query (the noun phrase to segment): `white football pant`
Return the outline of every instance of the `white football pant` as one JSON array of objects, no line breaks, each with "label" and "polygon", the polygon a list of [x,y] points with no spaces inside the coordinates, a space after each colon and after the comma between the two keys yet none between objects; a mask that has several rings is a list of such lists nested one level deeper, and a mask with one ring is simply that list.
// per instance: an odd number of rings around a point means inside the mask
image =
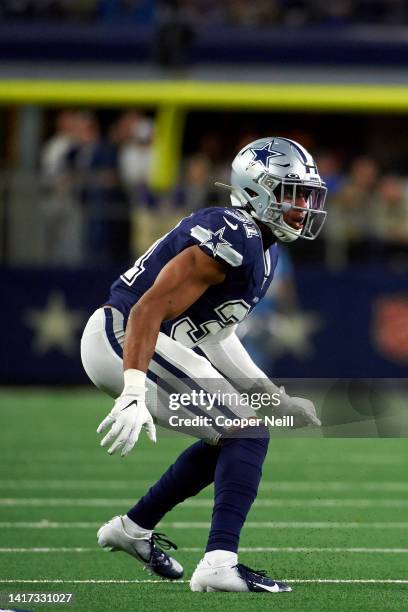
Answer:
[{"label": "white football pant", "polygon": [[[147,372],[148,388],[146,399],[148,408],[157,424],[175,431],[179,431],[216,444],[224,431],[223,426],[215,423],[215,418],[219,416],[229,419],[240,417],[255,417],[255,413],[251,408],[238,400],[239,394],[232,386],[213,366],[207,358],[184,346],[160,331],[155,351]],[[81,341],[81,356],[84,369],[94,385],[112,397],[117,398],[122,392],[124,383],[123,370],[124,317],[116,308],[106,306],[96,310],[87,322]],[[181,406],[176,410],[169,410],[169,399],[176,394],[190,394],[194,391],[200,393],[200,389],[209,393],[220,392],[223,399],[208,410],[209,405],[195,405]],[[202,417],[199,424],[192,426],[178,425],[179,419]],[[206,417],[211,417],[211,423],[205,425],[202,421]]]}]

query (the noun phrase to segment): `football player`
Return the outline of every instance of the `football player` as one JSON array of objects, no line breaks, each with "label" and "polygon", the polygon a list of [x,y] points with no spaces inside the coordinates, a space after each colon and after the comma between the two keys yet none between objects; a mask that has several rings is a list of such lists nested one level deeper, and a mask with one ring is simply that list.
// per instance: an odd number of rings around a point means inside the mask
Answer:
[{"label": "football player", "polygon": [[[291,242],[299,238],[314,240],[321,228],[326,214],[324,208],[326,189],[311,155],[299,144],[286,138],[270,137],[251,142],[239,152],[233,161],[230,190],[233,207],[204,208],[186,218],[154,244],[112,285],[107,303],[93,314],[86,325],[81,342],[82,361],[87,374],[96,386],[116,399],[113,408],[99,426],[98,433],[108,430],[100,443],[112,454],[119,450],[123,456],[130,453],[143,427],[151,441],[156,442],[155,422],[169,428],[169,398],[172,393],[207,391],[214,382],[225,390],[260,388],[271,395],[280,392],[280,414],[292,415],[296,426],[320,425],[314,407],[310,400],[290,397],[273,383],[253,362],[235,333],[236,328],[265,294],[272,280],[277,260],[277,241]],[[205,406],[190,405],[181,407],[186,415],[210,417],[200,426],[182,430],[199,439],[183,452],[141,499],[124,515],[115,517],[98,530],[98,543],[105,548],[125,551],[143,563],[148,570],[164,578],[177,579],[183,575],[183,567],[165,551],[174,546],[164,535],[153,531],[163,516],[178,504],[214,482],[214,506],[206,550],[190,581],[192,591],[274,592],[291,591],[290,587],[238,562],[238,547],[241,530],[257,493],[268,445],[268,431],[260,419],[255,427],[242,428],[237,435],[215,424],[214,413],[241,418],[255,414],[247,402],[236,405],[227,401],[214,407],[213,415]]]}]

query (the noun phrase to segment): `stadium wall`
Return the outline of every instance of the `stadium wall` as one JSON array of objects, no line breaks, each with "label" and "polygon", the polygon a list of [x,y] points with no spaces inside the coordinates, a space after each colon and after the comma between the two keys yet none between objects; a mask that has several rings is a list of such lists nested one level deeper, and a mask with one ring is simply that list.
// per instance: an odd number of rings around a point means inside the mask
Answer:
[{"label": "stadium wall", "polygon": [[[406,330],[408,326],[408,299],[405,275],[374,267],[354,268],[347,271],[329,274],[324,268],[297,267],[296,272],[300,309],[296,324],[300,330],[295,352],[289,342],[273,359],[267,349],[279,343],[262,323],[262,343],[256,343],[256,358],[270,375],[286,378],[368,378],[393,378],[406,376],[406,365],[408,361],[408,346]],[[3,321],[7,321],[0,346],[0,379],[3,384],[79,384],[89,382],[82,369],[79,353],[80,336],[86,320],[94,310],[106,301],[109,287],[120,270],[63,270],[3,269],[0,275],[2,286],[7,287],[7,300],[3,300]],[[273,312],[262,301],[251,316],[273,316]]]}]

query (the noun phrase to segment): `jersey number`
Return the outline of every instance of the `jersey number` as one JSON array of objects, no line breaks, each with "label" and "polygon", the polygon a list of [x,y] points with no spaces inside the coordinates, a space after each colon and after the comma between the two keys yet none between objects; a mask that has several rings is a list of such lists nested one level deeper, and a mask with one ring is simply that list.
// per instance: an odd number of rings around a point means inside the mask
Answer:
[{"label": "jersey number", "polygon": [[129,269],[120,277],[123,282],[129,286],[133,284],[137,277],[145,271],[145,263],[159,244],[165,237],[164,236],[158,240],[141,256],[136,260],[133,266]]},{"label": "jersey number", "polygon": [[171,337],[185,346],[193,346],[199,344],[210,335],[213,335],[229,326],[237,323],[243,320],[250,310],[250,306],[243,300],[230,300],[219,306],[214,309],[219,317],[219,320],[209,320],[202,323],[197,327],[189,317],[185,317],[176,322],[171,329]]},{"label": "jersey number", "polygon": [[137,277],[142,274],[145,270],[145,264],[148,259],[159,245],[170,233],[170,232],[179,227],[182,221],[182,219],[175,227],[160,238],[142,255],[136,260],[133,266],[129,269],[120,277],[123,282],[129,286],[132,286]]}]

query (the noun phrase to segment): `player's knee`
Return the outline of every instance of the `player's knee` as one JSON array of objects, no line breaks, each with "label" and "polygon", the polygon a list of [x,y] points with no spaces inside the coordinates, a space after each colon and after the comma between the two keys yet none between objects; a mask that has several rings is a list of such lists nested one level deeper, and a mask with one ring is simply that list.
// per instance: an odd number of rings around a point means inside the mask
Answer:
[{"label": "player's knee", "polygon": [[231,444],[232,441],[237,440],[245,440],[254,445],[254,447],[265,447],[267,450],[269,443],[270,435],[268,427],[264,423],[254,426],[249,426],[241,428],[238,433],[236,430],[232,435],[228,435],[223,436],[221,443],[226,445],[226,443]]},{"label": "player's knee", "polygon": [[261,423],[255,426],[249,426],[242,429],[242,437],[249,440],[253,440],[258,441],[259,445],[268,447],[270,436],[269,428],[263,423]]},{"label": "player's knee", "polygon": [[238,437],[235,433],[234,437],[227,437],[223,439],[222,444],[229,447],[231,452],[236,454],[238,459],[247,453],[258,456],[263,461],[266,455],[268,449],[270,436],[268,428],[262,424],[256,427],[248,427],[242,429]]},{"label": "player's knee", "polygon": [[266,426],[262,425],[256,428],[252,428],[247,432],[248,436],[241,439],[241,445],[242,449],[248,456],[252,456],[255,462],[256,463],[262,465],[265,459],[268,449],[270,437],[269,430]]}]

